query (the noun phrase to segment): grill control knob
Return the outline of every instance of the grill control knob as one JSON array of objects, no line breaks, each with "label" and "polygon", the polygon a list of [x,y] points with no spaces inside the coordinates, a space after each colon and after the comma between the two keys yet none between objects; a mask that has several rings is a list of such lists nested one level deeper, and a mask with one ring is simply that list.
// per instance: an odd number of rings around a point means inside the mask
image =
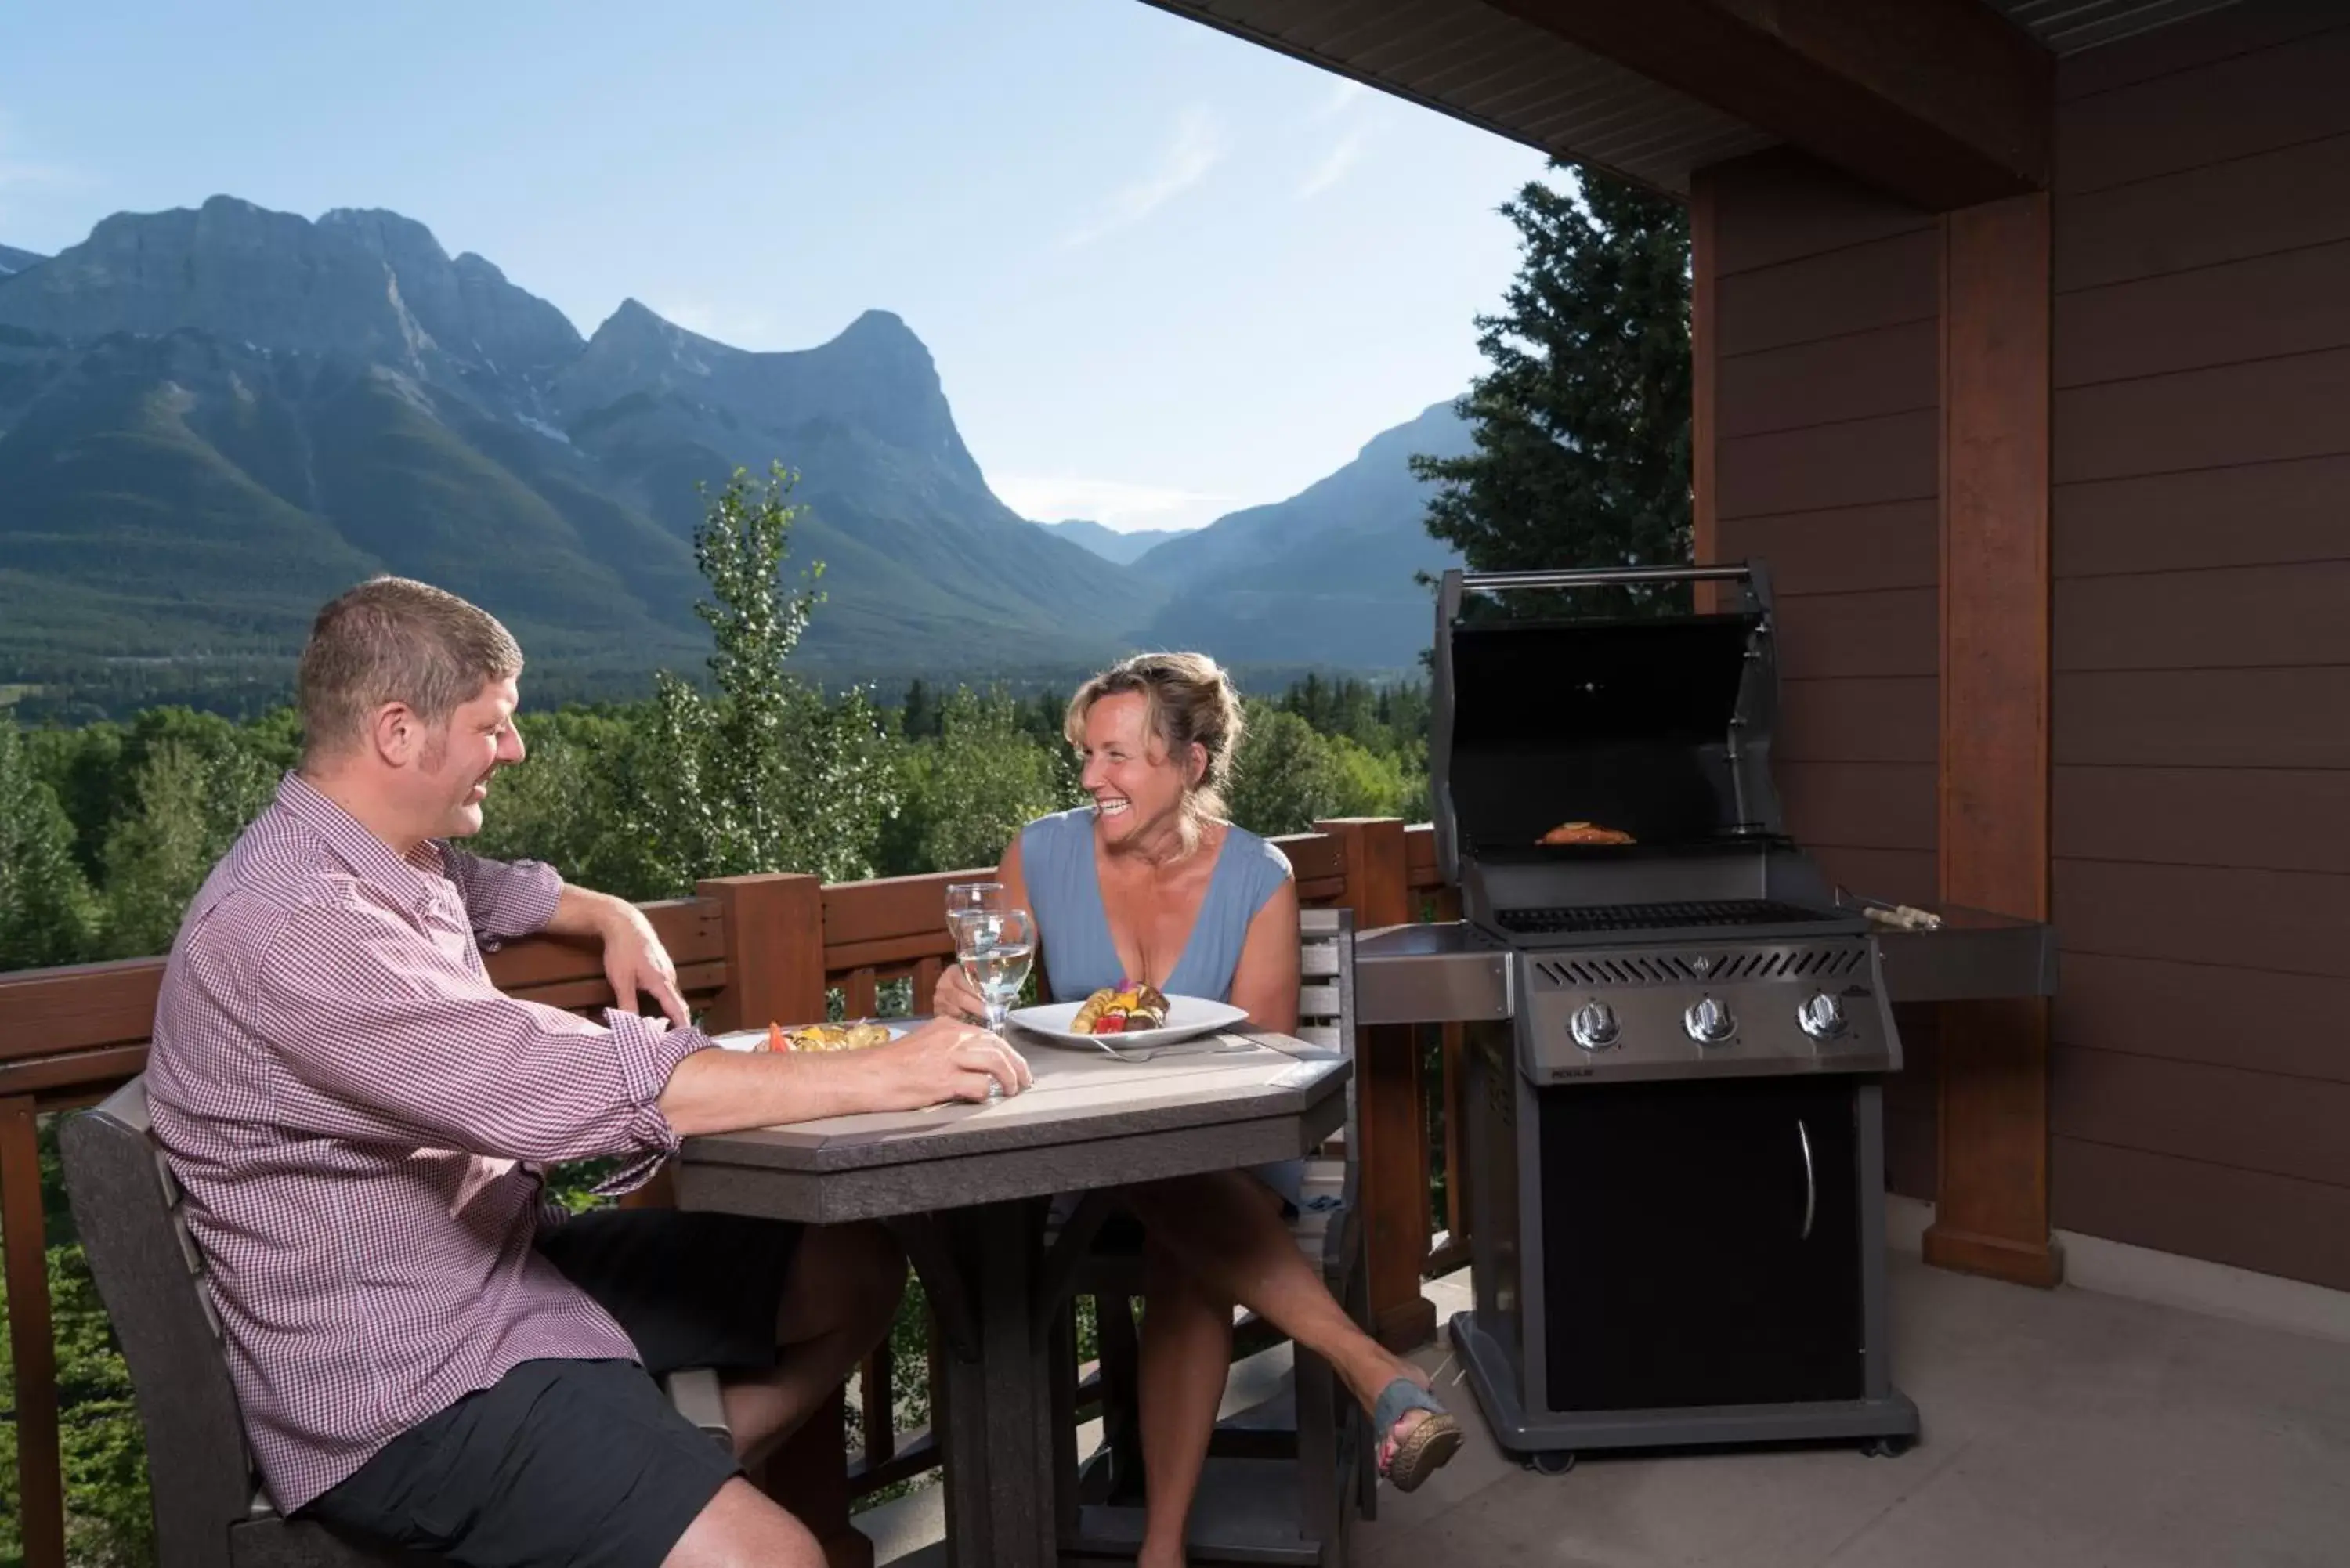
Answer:
[{"label": "grill control knob", "polygon": [[1594,1000],[1586,1002],[1574,1012],[1569,1022],[1570,1033],[1577,1046],[1586,1052],[1595,1052],[1609,1048],[1617,1043],[1620,1033],[1620,1026],[1611,1008],[1606,1002]]},{"label": "grill control knob", "polygon": [[1814,1042],[1830,1040],[1843,1033],[1847,1026],[1847,1020],[1839,1000],[1825,992],[1816,992],[1798,1008],[1797,1020],[1804,1033]]},{"label": "grill control knob", "polygon": [[1689,1007],[1684,1013],[1684,1028],[1691,1039],[1701,1045],[1715,1045],[1728,1041],[1735,1031],[1735,1021],[1727,1006],[1711,996],[1704,996]]}]

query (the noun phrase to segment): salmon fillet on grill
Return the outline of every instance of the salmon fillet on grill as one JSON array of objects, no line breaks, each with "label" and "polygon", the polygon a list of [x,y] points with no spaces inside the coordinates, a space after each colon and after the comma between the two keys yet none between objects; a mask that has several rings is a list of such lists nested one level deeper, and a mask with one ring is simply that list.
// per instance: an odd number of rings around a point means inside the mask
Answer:
[{"label": "salmon fillet on grill", "polygon": [[1577,845],[1627,845],[1635,842],[1631,835],[1621,831],[1596,826],[1586,821],[1575,821],[1562,824],[1544,834],[1537,842],[1545,846]]}]

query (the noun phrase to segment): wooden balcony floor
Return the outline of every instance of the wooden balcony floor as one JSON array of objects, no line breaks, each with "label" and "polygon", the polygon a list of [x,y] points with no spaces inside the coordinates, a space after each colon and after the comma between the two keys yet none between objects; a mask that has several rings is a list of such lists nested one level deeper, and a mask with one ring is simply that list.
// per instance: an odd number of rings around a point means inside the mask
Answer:
[{"label": "wooden balcony floor", "polygon": [[[1752,1568],[2024,1568],[2338,1565],[2350,1561],[2350,1346],[2085,1291],[2038,1292],[1935,1271],[1898,1253],[1893,1260],[1897,1382],[1918,1401],[1926,1421],[1923,1440],[1900,1459],[1866,1459],[1848,1449],[1586,1460],[1565,1478],[1534,1476],[1501,1456],[1474,1418],[1464,1452],[1416,1495],[1382,1492],[1378,1521],[1357,1529],[1357,1562],[1370,1568],[1433,1563],[1625,1568],[1711,1564]],[[913,1499],[869,1518],[888,1562],[942,1563],[934,1500]],[[1462,1303],[1464,1275],[1430,1286],[1442,1316]],[[1440,1345],[1422,1352],[1425,1366],[1444,1366]],[[1446,1390],[1473,1418],[1466,1387]]]}]

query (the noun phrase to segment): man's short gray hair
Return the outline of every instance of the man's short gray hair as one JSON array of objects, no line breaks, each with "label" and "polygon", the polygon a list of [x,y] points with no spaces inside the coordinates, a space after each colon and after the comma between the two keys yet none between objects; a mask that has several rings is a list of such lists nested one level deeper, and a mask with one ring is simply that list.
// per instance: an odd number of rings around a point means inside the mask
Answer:
[{"label": "man's short gray hair", "polygon": [[386,576],[351,588],[321,608],[301,657],[296,687],[307,762],[341,752],[359,742],[374,714],[387,702],[404,702],[429,729],[439,726],[460,706],[478,696],[486,684],[519,675],[525,662],[517,642],[495,618],[455,595],[421,582]]}]

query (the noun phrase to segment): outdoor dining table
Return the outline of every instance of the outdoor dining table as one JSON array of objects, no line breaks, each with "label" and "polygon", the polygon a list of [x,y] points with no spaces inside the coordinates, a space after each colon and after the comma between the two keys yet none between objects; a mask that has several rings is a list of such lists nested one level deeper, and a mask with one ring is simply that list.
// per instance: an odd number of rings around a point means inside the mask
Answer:
[{"label": "outdoor dining table", "polygon": [[[1012,1042],[1032,1065],[1034,1085],[1014,1097],[908,1112],[854,1116],[686,1140],[676,1170],[679,1206],[817,1223],[886,1220],[901,1240],[920,1279],[947,1350],[941,1416],[950,1560],[967,1568],[1039,1568],[1057,1562],[1066,1457],[1075,1457],[1067,1401],[1074,1369],[1055,1366],[1055,1332],[1076,1266],[1123,1184],[1294,1158],[1311,1150],[1342,1124],[1350,1064],[1340,1054],[1265,1031],[1214,1034],[1124,1057],[1014,1033]],[[1050,1199],[1062,1193],[1086,1195],[1048,1240]]]}]

